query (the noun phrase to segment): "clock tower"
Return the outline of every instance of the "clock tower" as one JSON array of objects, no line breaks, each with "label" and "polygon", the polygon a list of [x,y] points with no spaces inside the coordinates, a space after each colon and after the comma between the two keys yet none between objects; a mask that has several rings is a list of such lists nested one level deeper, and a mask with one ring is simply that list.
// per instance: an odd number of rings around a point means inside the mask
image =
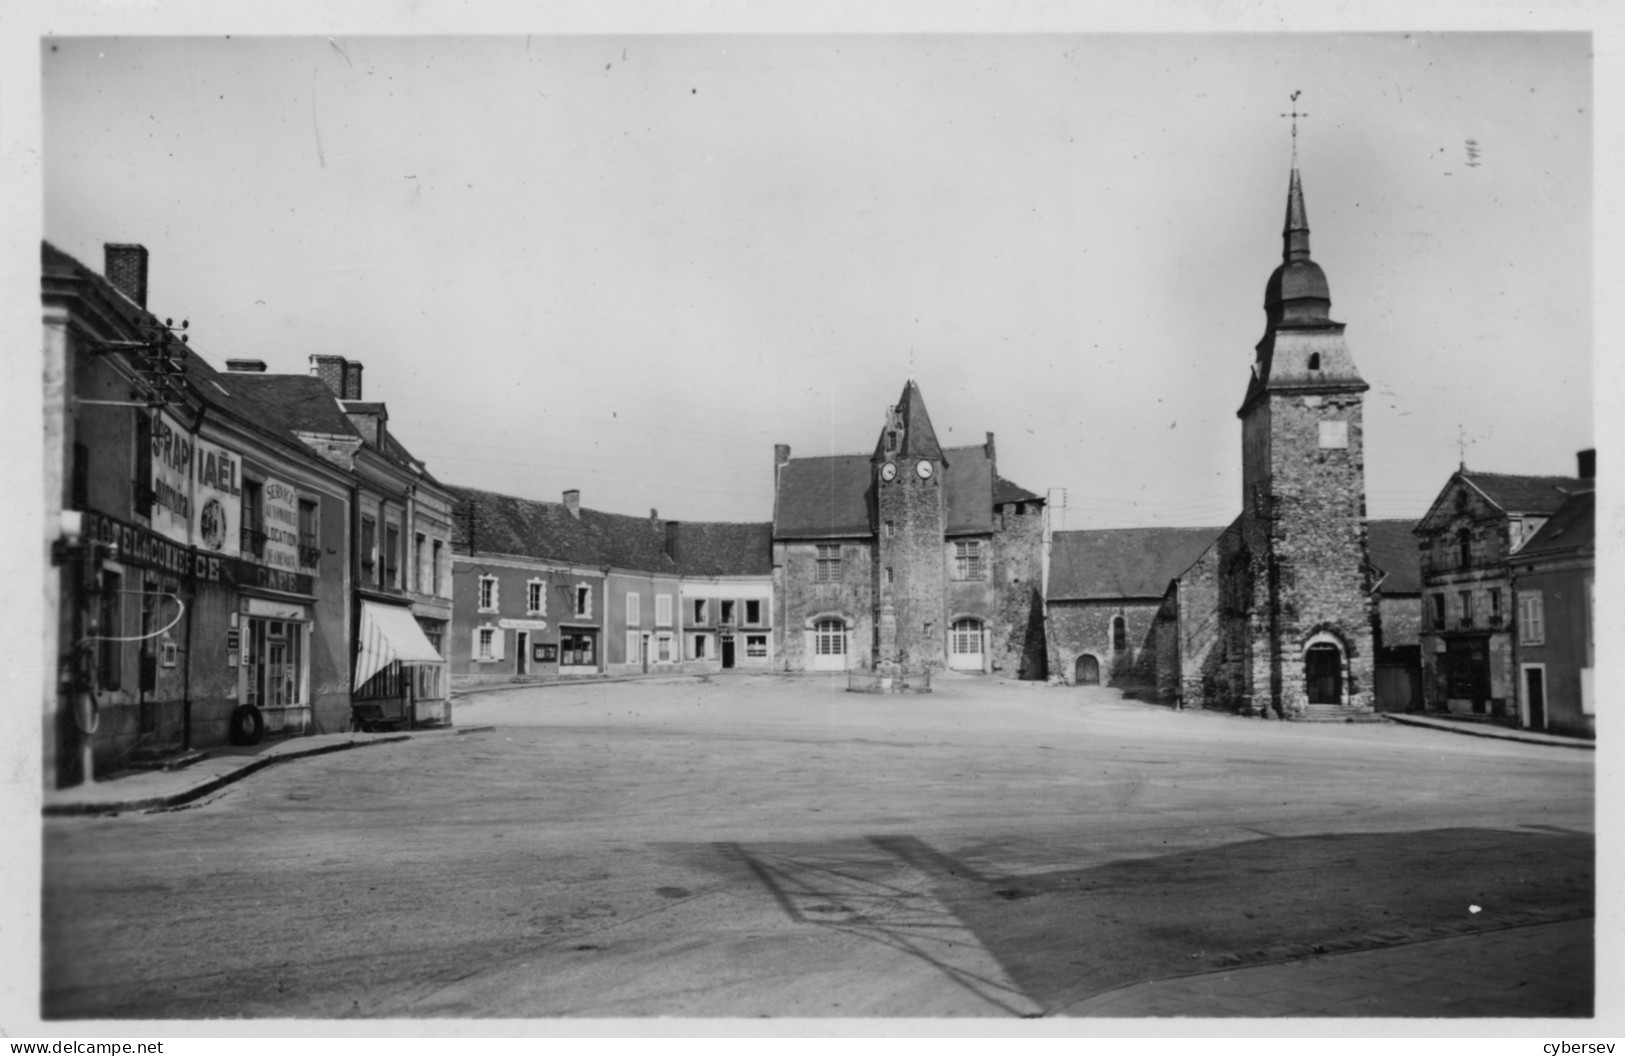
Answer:
[{"label": "clock tower", "polygon": [[948,466],[916,383],[910,379],[897,405],[887,408],[887,418],[872,458],[877,540],[874,593],[879,663],[883,671],[900,664],[909,669],[944,666],[947,629],[945,587],[947,573],[945,476]]}]

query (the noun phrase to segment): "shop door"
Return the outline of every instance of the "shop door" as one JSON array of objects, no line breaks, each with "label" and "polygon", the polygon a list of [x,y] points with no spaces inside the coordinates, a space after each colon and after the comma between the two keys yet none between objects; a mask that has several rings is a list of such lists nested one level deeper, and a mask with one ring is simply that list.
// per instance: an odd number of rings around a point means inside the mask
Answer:
[{"label": "shop door", "polygon": [[735,642],[732,635],[721,637],[721,650],[722,668],[731,670],[735,665]]},{"label": "shop door", "polygon": [[1309,647],[1305,657],[1305,676],[1309,704],[1342,704],[1341,650],[1335,645],[1323,643]]},{"label": "shop door", "polygon": [[528,632],[520,631],[516,633],[516,674],[523,675],[528,672],[529,658],[529,637]]},{"label": "shop door", "polygon": [[264,669],[264,706],[270,708],[281,708],[290,704],[290,668],[288,662],[288,648],[286,640],[267,642]]},{"label": "shop door", "polygon": [[1097,658],[1091,655],[1078,656],[1075,666],[1075,685],[1098,685],[1100,681],[1099,674],[1099,666]]},{"label": "shop door", "polygon": [[639,662],[644,673],[647,673],[649,669],[649,653],[650,637],[646,634],[640,635],[639,646]]},{"label": "shop door", "polygon": [[1448,639],[1446,652],[1447,670],[1447,691],[1449,699],[1470,701],[1473,713],[1485,714],[1488,709],[1489,684],[1488,637],[1480,637]]},{"label": "shop door", "polygon": [[1544,710],[1544,668],[1532,666],[1524,669],[1529,729],[1542,729],[1547,725]]}]

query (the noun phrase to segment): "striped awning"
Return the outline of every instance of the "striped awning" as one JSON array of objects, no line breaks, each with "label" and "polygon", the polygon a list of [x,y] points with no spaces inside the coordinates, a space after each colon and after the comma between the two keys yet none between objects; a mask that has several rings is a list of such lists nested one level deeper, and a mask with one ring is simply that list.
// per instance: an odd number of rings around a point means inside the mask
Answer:
[{"label": "striped awning", "polygon": [[395,662],[411,664],[444,663],[444,659],[429,641],[409,609],[362,601],[360,645],[355,667],[354,688],[358,689],[382,669]]}]

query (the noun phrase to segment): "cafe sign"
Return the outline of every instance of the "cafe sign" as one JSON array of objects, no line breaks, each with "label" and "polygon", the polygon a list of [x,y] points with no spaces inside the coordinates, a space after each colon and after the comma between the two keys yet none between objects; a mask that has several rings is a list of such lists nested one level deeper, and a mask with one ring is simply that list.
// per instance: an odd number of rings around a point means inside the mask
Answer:
[{"label": "cafe sign", "polygon": [[86,538],[107,548],[111,558],[127,565],[152,569],[201,583],[215,583],[227,586],[258,588],[306,596],[314,594],[313,576],[270,567],[253,562],[180,545],[145,528],[96,511],[84,511]]}]

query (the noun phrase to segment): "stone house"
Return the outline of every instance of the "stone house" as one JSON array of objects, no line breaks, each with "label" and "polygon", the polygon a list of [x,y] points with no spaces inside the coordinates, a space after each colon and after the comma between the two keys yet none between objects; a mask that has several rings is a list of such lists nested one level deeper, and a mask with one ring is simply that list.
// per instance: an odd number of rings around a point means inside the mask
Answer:
[{"label": "stone house", "polygon": [[779,668],[792,671],[872,670],[889,663],[911,671],[946,668],[1027,678],[1044,677],[1042,557],[1046,519],[1044,499],[998,477],[993,434],[981,446],[941,447],[918,386],[910,379],[896,405],[889,407],[873,453],[792,458],[786,444],[775,448],[775,502],[772,535],[773,587],[778,600]]},{"label": "stone house", "polygon": [[1416,528],[1422,575],[1422,622],[1420,636],[1424,702],[1427,710],[1517,719],[1517,675],[1513,653],[1514,614],[1510,561],[1572,494],[1585,486],[1577,477],[1525,476],[1480,472],[1462,468],[1452,475]]},{"label": "stone house", "polygon": [[[1596,569],[1594,489],[1586,487],[1571,494],[1511,559],[1512,589],[1516,602],[1514,656],[1517,669],[1518,721],[1524,727],[1595,738],[1595,703],[1593,678],[1595,663],[1593,592]],[[1582,453],[1581,478],[1588,484],[1593,480],[1594,452]]]},{"label": "stone house", "polygon": [[1057,681],[1079,685],[1099,684],[1154,691],[1158,668],[1157,617],[1171,583],[1183,574],[1214,542],[1222,528],[1145,528],[1133,529],[1061,531],[1053,533],[1050,546],[1046,637],[1049,647],[1049,669]]},{"label": "stone house", "polygon": [[772,570],[772,523],[666,522],[668,550],[680,573],[680,616],[683,638],[683,667],[684,671],[770,670],[776,653],[776,628]]}]

